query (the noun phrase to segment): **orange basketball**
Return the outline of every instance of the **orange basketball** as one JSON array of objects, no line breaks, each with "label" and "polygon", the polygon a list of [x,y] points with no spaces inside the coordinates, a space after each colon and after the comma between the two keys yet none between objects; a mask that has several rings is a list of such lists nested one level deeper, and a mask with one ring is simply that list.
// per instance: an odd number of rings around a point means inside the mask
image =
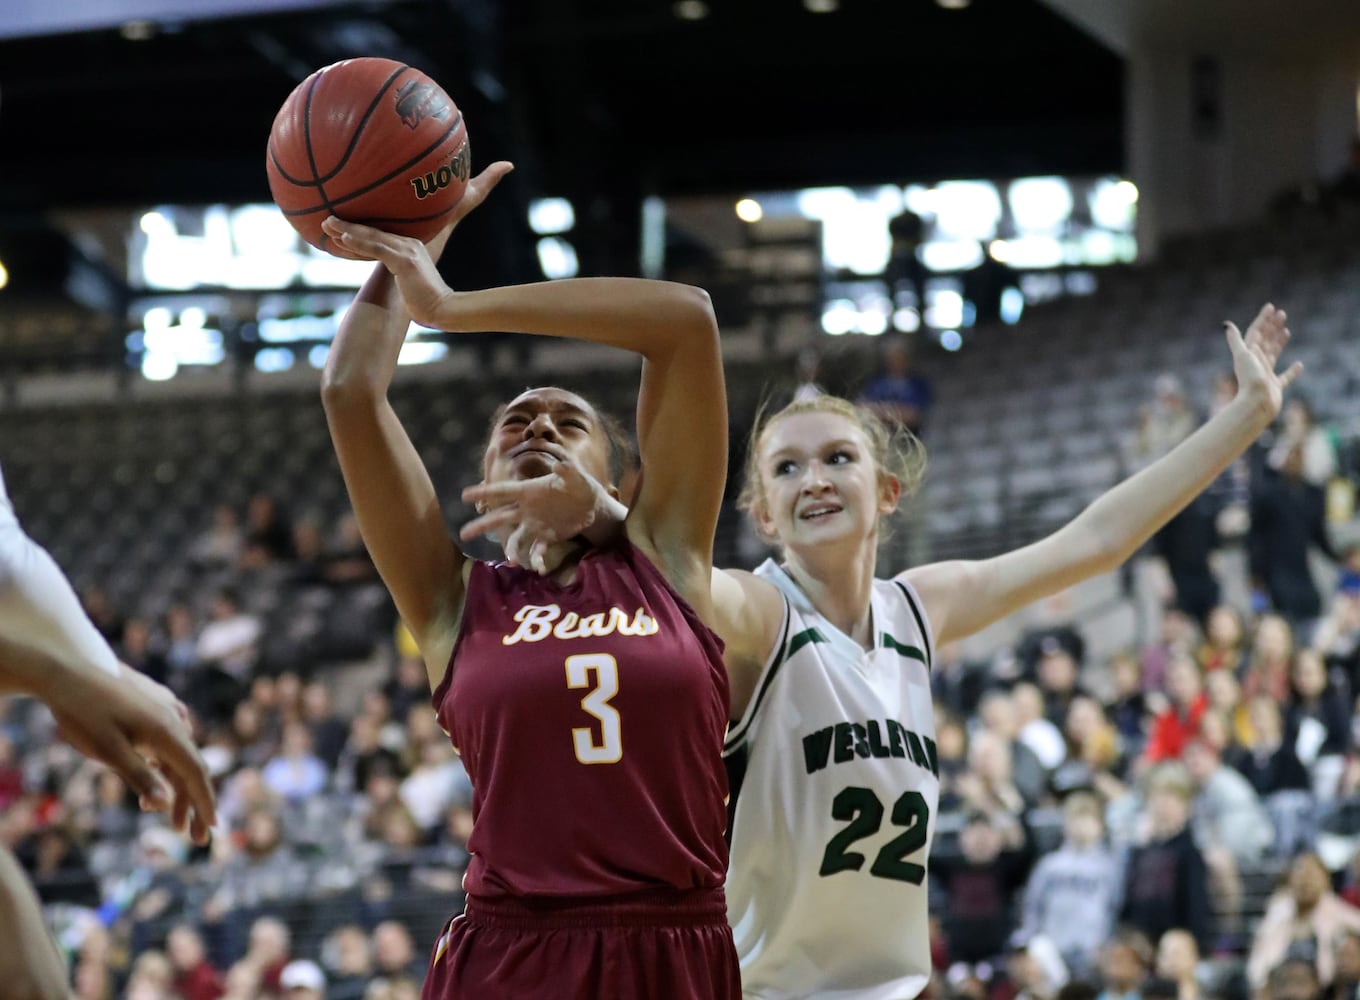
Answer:
[{"label": "orange basketball", "polygon": [[266,165],[272,196],[290,222],[309,243],[325,251],[328,238],[320,227],[328,215],[428,241],[438,233],[465,192],[471,160],[466,126],[459,109],[439,85],[415,68],[388,59],[356,57],[319,69],[296,87],[278,111],[269,137]]}]

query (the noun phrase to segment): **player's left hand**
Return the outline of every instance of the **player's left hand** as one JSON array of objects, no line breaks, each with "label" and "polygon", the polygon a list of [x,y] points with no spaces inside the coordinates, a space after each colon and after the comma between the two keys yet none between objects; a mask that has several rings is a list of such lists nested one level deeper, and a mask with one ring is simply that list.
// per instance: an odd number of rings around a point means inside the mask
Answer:
[{"label": "player's left hand", "polygon": [[1285,324],[1287,317],[1285,312],[1268,303],[1262,307],[1244,336],[1231,321],[1224,324],[1238,385],[1238,395],[1259,405],[1272,421],[1277,416],[1282,406],[1284,390],[1303,372],[1302,362],[1295,362],[1282,373],[1275,372],[1280,355],[1292,336]]},{"label": "player's left hand", "polygon": [[[323,230],[334,243],[333,253],[355,259],[379,261],[391,272],[415,322],[436,327],[441,304],[453,293],[440,275],[427,246],[415,238],[396,235],[372,227],[346,222],[332,215],[322,223]],[[499,161],[492,164],[470,181],[463,197],[453,211],[446,231],[454,227],[485,200],[496,186],[514,167],[507,161]]]},{"label": "player's left hand", "polygon": [[543,575],[555,568],[548,563],[547,556],[552,546],[580,535],[596,522],[602,487],[571,461],[555,462],[552,473],[530,479],[475,484],[464,489],[462,497],[465,502],[476,503],[483,513],[460,529],[460,537],[466,541],[483,534],[502,539],[507,560],[514,565],[528,566]]}]

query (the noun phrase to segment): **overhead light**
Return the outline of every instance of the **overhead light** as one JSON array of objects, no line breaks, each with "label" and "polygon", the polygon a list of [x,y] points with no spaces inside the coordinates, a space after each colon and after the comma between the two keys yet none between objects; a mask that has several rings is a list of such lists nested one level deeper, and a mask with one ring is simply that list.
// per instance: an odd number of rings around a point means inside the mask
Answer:
[{"label": "overhead light", "polygon": [[130,41],[145,41],[151,39],[156,33],[157,27],[154,22],[146,20],[131,20],[121,24],[120,33],[123,38]]},{"label": "overhead light", "polygon": [[751,198],[743,198],[736,203],[735,210],[738,217],[744,222],[753,223],[760,221],[763,217],[763,209],[759,202]]},{"label": "overhead light", "polygon": [[806,10],[812,13],[828,13],[835,12],[840,7],[839,0],[803,0],[803,4]]},{"label": "overhead light", "polygon": [[8,272],[3,263],[0,263],[0,290],[7,286],[9,278]]},{"label": "overhead light", "polygon": [[528,212],[530,226],[537,235],[549,235],[565,233],[574,227],[574,210],[570,201],[564,198],[554,197],[531,200]]},{"label": "overhead light", "polygon": [[943,9],[952,10],[960,10],[965,9],[970,6],[972,0],[936,0],[937,5]]},{"label": "overhead light", "polygon": [[702,20],[708,16],[709,12],[708,4],[702,0],[678,0],[673,5],[672,9],[675,16],[680,19],[694,21]]}]

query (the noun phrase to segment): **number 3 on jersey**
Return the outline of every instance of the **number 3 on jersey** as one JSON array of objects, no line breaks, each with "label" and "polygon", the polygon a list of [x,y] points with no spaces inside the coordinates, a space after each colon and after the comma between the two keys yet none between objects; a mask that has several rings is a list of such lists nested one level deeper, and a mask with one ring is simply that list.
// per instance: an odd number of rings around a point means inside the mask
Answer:
[{"label": "number 3 on jersey", "polygon": [[[819,874],[824,877],[846,870],[859,871],[867,860],[865,855],[848,849],[856,842],[878,832],[884,816],[885,808],[873,790],[851,785],[841,790],[832,801],[832,818],[849,823],[827,843]],[[893,826],[906,829],[880,848],[869,872],[872,876],[921,885],[927,871],[924,866],[905,860],[906,856],[922,848],[926,844],[929,816],[929,808],[922,793],[908,790],[895,801],[890,819]]]},{"label": "number 3 on jersey", "polygon": [[576,757],[582,764],[605,764],[618,762],[622,755],[620,715],[608,702],[618,691],[618,671],[616,659],[607,653],[572,655],[565,660],[567,685],[570,689],[593,688],[580,700],[583,710],[600,722],[600,741],[596,741],[593,726],[573,728],[572,733]]}]

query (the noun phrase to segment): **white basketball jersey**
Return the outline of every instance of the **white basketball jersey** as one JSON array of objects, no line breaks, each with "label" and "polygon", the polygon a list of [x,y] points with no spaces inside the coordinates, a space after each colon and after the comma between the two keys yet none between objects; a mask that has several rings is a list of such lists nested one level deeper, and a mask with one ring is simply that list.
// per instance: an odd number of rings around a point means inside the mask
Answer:
[{"label": "white basketball jersey", "polygon": [[871,596],[873,649],[868,652],[818,614],[794,580],[771,560],[755,571],[785,594],[786,614],[782,637],[765,667],[744,717],[730,728],[725,748],[731,791],[731,861],[726,890],[746,997],[767,1000],[810,997],[864,1000],[909,1000],[922,992],[930,973],[926,866],[940,791],[929,673],[934,647],[919,595],[907,584],[876,579]]}]

